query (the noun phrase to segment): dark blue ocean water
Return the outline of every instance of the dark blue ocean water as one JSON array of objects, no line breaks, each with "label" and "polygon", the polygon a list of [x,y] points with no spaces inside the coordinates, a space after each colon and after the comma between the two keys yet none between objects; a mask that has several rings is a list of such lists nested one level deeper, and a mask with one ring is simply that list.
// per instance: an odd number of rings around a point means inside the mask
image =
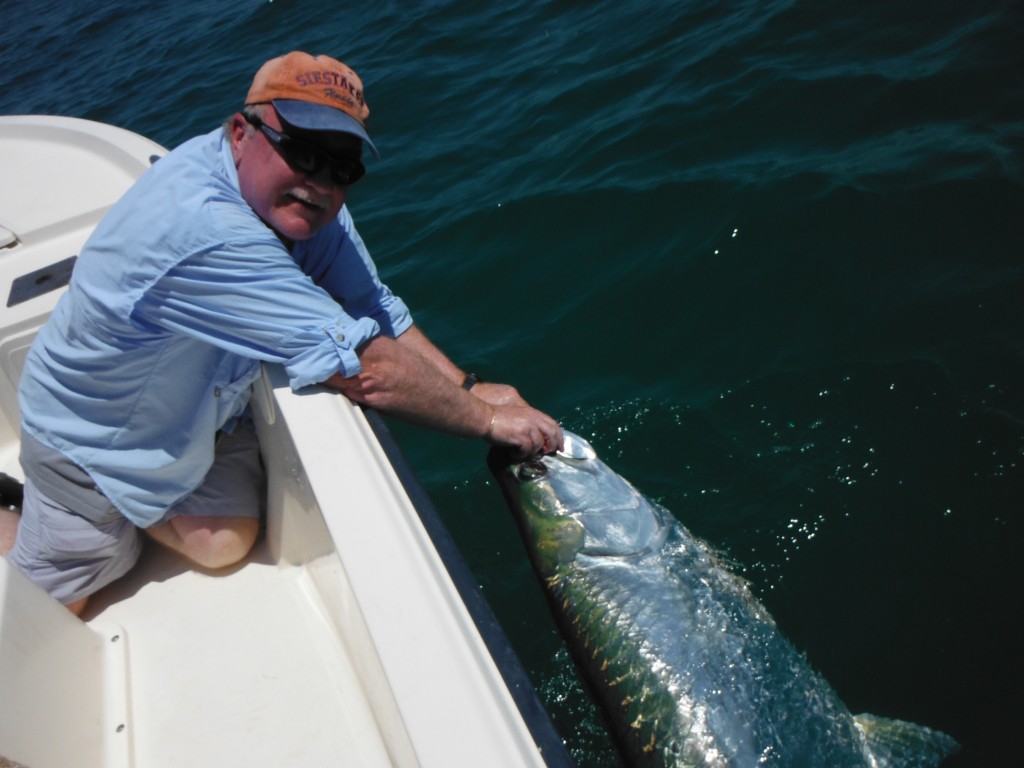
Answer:
[{"label": "dark blue ocean water", "polygon": [[[418,322],[454,359],[486,378],[514,382],[530,400],[591,440],[609,463],[735,562],[796,645],[831,682],[851,709],[920,722],[951,732],[965,746],[955,766],[1020,766],[1022,667],[1020,548],[1024,538],[1024,319],[1024,9],[1019,2],[633,2],[377,3],[217,0],[139,3],[0,0],[0,113],[55,113],[112,122],[171,146],[212,127],[237,108],[262,61],[293,48],[329,53],[352,64],[365,80],[373,137],[383,153],[349,203],[385,278],[411,304]],[[483,446],[400,425],[401,443],[477,576],[581,766],[615,766],[616,757],[567,659],[502,500],[485,471]]]}]

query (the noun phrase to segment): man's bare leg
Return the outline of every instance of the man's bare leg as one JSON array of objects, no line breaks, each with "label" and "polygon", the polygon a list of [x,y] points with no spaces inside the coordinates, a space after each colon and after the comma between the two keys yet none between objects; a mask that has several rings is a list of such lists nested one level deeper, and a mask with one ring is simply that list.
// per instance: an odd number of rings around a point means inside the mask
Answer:
[{"label": "man's bare leg", "polygon": [[13,548],[20,519],[20,515],[8,509],[0,508],[0,556],[6,556]]},{"label": "man's bare leg", "polygon": [[209,569],[218,569],[238,563],[248,554],[255,542],[259,532],[260,522],[258,518],[222,516],[199,516],[179,515],[164,523],[144,529],[149,536],[163,545],[177,552],[196,564]]},{"label": "man's bare leg", "polygon": [[86,606],[89,598],[86,597],[64,606],[76,616],[80,616]]}]

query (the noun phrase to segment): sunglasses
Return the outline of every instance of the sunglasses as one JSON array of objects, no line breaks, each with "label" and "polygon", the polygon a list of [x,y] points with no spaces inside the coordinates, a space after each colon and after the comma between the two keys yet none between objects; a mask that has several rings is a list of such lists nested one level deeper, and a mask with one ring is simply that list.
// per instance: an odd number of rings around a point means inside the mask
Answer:
[{"label": "sunglasses", "polygon": [[359,159],[354,157],[333,157],[317,146],[274,129],[267,125],[256,115],[243,114],[247,122],[264,134],[290,166],[310,176],[317,174],[325,165],[329,167],[332,181],[339,186],[348,186],[359,180],[365,173],[365,167]]}]

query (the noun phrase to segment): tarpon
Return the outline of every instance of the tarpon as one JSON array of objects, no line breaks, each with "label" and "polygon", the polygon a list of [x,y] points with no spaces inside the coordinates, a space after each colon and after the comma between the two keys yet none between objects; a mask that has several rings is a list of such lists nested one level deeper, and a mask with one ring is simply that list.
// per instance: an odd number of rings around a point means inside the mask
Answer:
[{"label": "tarpon", "polygon": [[950,736],[923,726],[867,715],[853,716],[825,680],[781,633],[743,579],[730,572],[709,546],[692,536],[667,510],[649,500],[601,461],[587,441],[566,431],[563,452],[515,462],[495,448],[488,460],[515,516],[534,567],[545,588],[555,616],[573,656],[603,707],[625,760],[634,766],[766,766],[819,768],[936,766],[958,746]]}]

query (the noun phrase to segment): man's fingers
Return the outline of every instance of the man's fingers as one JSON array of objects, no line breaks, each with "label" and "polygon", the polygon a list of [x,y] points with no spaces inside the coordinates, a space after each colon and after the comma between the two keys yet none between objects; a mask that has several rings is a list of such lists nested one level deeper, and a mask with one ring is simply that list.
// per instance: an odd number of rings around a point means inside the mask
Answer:
[{"label": "man's fingers", "polygon": [[492,442],[509,446],[516,450],[517,458],[554,452],[563,448],[563,434],[560,425],[549,416],[529,406],[506,405],[496,407],[494,425],[488,439]]}]

